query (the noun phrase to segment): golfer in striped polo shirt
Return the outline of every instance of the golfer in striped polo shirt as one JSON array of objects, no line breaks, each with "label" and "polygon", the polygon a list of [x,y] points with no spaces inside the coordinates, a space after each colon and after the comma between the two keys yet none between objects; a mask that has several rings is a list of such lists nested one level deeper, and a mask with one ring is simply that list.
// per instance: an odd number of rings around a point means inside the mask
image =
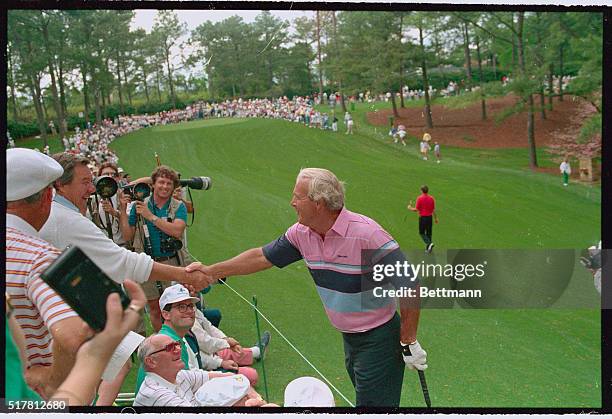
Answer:
[{"label": "golfer in striped polo shirt", "polygon": [[198,269],[216,279],[236,275],[246,275],[275,266],[280,268],[304,258],[330,321],[343,335],[346,368],[356,391],[356,406],[399,406],[405,363],[409,368],[422,370],[426,369],[426,354],[416,339],[420,311],[415,301],[400,300],[401,319],[397,313],[395,300],[388,298],[373,298],[372,287],[363,279],[368,266],[363,260],[363,252],[379,253],[385,264],[405,263],[405,259],[396,241],[371,218],[349,211],[344,205],[344,186],[331,171],[323,169],[310,168],[301,170],[298,175],[291,202],[298,215],[298,221],[276,240],[260,248],[250,249],[231,259],[208,266],[196,263],[189,266],[188,271]]}]

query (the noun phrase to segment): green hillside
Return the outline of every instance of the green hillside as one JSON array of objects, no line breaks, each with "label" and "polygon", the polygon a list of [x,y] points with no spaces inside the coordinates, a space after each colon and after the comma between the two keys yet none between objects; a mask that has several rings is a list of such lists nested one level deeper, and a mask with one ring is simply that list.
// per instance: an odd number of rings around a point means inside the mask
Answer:
[{"label": "green hillside", "polygon": [[[422,242],[417,233],[417,216],[405,209],[408,200],[416,198],[420,184],[426,183],[437,201],[440,224],[434,226],[434,240],[439,248],[585,248],[600,239],[600,188],[579,185],[563,188],[558,177],[530,172],[519,165],[520,150],[487,150],[488,158],[478,157],[479,151],[446,147],[442,164],[418,160],[416,143],[403,147],[383,142],[387,139],[357,119],[357,135],[350,136],[306,128],[300,124],[276,120],[254,119],[201,121],[141,130],[113,142],[123,167],[135,177],[148,175],[155,165],[154,152],[159,153],[162,162],[180,171],[183,177],[210,176],[214,182],[210,191],[192,191],[196,210],[195,223],[188,230],[190,251],[205,263],[214,263],[254,246],[260,246],[278,237],[297,219],[289,202],[296,175],[301,167],[326,167],[347,183],[347,208],[373,217],[397,239],[403,249],[422,249]],[[418,338],[429,355],[427,376],[434,407],[588,407],[601,405],[600,354],[600,323],[598,310],[436,310],[423,310]],[[342,337],[329,324],[305,266],[300,262],[281,270],[275,268],[244,278],[231,278],[228,284],[248,299],[257,294],[260,309],[291,342],[351,401],[355,395],[343,366]],[[295,377],[316,374],[274,331],[266,366],[271,401],[282,402],[284,386]],[[222,329],[248,346],[255,342],[254,313],[229,288],[217,285],[207,297],[208,306],[221,308],[223,314]],[[424,406],[416,374],[406,371],[402,406]],[[337,405],[348,405],[337,395]],[[127,382],[123,389],[132,391]]]}]

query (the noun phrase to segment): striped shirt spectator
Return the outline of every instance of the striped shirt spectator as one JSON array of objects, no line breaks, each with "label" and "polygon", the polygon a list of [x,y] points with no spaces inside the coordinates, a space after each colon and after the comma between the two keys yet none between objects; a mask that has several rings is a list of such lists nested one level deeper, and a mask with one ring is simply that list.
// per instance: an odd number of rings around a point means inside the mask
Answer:
[{"label": "striped shirt spectator", "polygon": [[53,360],[52,347],[52,337],[49,330],[54,323],[77,315],[39,276],[61,252],[38,237],[36,230],[20,217],[6,213],[6,291],[9,295],[14,309],[14,316],[25,334],[26,344],[27,366],[38,365],[47,366],[51,365]]}]

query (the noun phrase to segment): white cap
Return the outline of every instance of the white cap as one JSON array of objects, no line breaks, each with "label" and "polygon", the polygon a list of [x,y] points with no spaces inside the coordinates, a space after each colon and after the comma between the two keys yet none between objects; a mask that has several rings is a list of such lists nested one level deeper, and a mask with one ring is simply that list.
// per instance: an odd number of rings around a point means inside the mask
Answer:
[{"label": "white cap", "polygon": [[7,184],[7,194],[6,198],[7,202],[16,201],[30,196],[44,189],[61,176],[64,171],[61,165],[51,157],[31,149],[19,148],[12,148],[7,150],[6,154],[7,170],[6,178]]},{"label": "white cap", "polygon": [[250,386],[248,378],[241,374],[214,378],[204,383],[196,392],[195,397],[200,406],[215,406],[224,407],[233,405],[247,395]]},{"label": "white cap", "polygon": [[159,302],[159,307],[162,309],[168,304],[189,300],[195,303],[199,301],[199,299],[195,297],[191,297],[188,290],[184,286],[180,284],[176,284],[165,289],[160,297]]},{"label": "white cap", "polygon": [[332,392],[326,384],[317,378],[311,377],[301,377],[294,380],[287,385],[284,395],[284,407],[335,407],[335,403]]}]

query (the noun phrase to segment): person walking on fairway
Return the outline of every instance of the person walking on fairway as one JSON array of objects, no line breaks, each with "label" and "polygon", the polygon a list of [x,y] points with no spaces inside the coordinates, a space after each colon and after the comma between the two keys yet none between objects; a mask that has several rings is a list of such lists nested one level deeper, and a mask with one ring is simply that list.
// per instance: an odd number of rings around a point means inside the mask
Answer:
[{"label": "person walking on fairway", "polygon": [[434,153],[438,164],[439,164],[441,160],[440,144],[437,142],[435,142],[434,145]]},{"label": "person walking on fairway", "polygon": [[569,177],[571,173],[571,168],[567,157],[565,157],[559,168],[563,178],[563,184],[564,186],[568,186],[569,181]]},{"label": "person walking on fairway", "polygon": [[349,118],[346,122],[346,124],[347,130],[345,134],[348,135],[348,134],[353,135],[353,128],[354,122],[351,116],[349,114]]},{"label": "person walking on fairway", "polygon": [[434,246],[432,239],[432,218],[437,225],[438,219],[435,209],[435,199],[428,192],[428,186],[424,184],[421,188],[422,194],[416,199],[416,206],[412,207],[413,201],[411,200],[406,209],[419,213],[419,232],[426,246],[427,253],[431,253]]},{"label": "person walking on fairway", "polygon": [[420,144],[420,151],[422,155],[423,160],[428,160],[428,152],[430,148],[429,141],[431,140],[431,136],[428,132],[423,135],[423,139]]}]

